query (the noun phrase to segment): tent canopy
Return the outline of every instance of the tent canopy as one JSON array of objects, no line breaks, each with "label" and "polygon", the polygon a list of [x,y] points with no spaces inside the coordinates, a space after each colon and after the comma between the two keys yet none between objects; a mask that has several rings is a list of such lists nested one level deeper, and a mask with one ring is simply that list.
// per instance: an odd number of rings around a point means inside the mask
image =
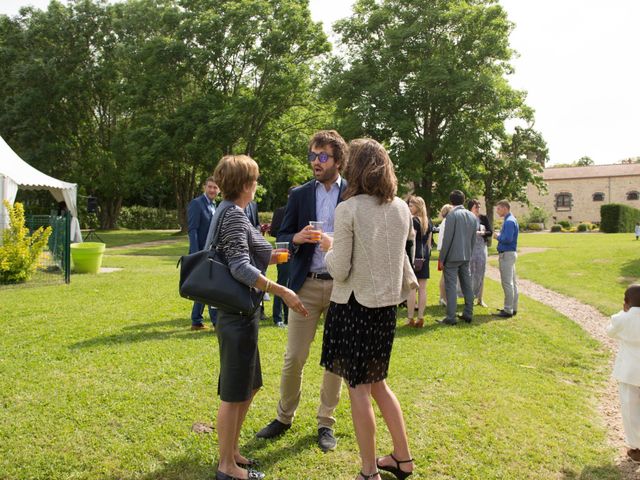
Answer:
[{"label": "tent canopy", "polygon": [[[0,200],[8,200],[11,205],[15,200],[18,188],[30,190],[49,190],[57,202],[64,201],[72,216],[71,231],[71,242],[81,242],[82,240],[79,223],[77,217],[77,184],[69,183],[56,179],[41,172],[22,160],[0,136]],[[0,230],[9,223],[8,213],[1,202],[0,204]]]}]

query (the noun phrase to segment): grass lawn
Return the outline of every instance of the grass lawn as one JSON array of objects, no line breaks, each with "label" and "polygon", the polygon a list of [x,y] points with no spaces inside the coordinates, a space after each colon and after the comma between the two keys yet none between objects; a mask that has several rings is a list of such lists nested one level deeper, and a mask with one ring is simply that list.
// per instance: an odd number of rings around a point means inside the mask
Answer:
[{"label": "grass lawn", "polygon": [[97,235],[106,243],[107,247],[112,247],[140,243],[162,240],[183,239],[188,243],[187,234],[182,234],[177,230],[137,230],[120,229],[116,230],[96,231]]},{"label": "grass lawn", "polygon": [[[0,479],[213,479],[217,436],[191,433],[191,425],[197,421],[212,422],[217,406],[218,351],[214,333],[189,331],[190,303],[178,297],[176,259],[187,249],[184,237],[175,245],[107,251],[103,266],[124,268],[116,273],[73,276],[70,285],[0,291]],[[606,444],[606,433],[596,411],[597,398],[609,373],[608,355],[574,323],[540,304],[525,298],[517,320],[494,320],[487,309],[477,309],[475,323],[453,327],[437,326],[433,321],[444,316],[441,307],[428,307],[428,326],[420,330],[405,328],[406,316],[401,311],[388,381],[402,402],[417,469],[413,479],[619,479],[613,460],[617,452]],[[305,373],[301,403],[292,429],[276,441],[255,440],[254,433],[275,416],[286,333],[267,320],[261,325],[260,344],[265,385],[250,410],[241,438],[244,453],[258,459],[269,479],[353,479],[360,468],[346,391],[336,413],[338,450],[324,455],[315,444],[318,390],[322,372],[319,363],[321,333],[319,329]],[[487,302],[498,305],[502,294],[498,284],[487,281]],[[390,440],[379,419],[379,453],[391,450]],[[597,291],[600,278],[584,277],[584,288]],[[436,300],[437,280],[429,281],[429,304]],[[592,254],[577,262],[590,262]]]},{"label": "grass lawn", "polygon": [[[640,241],[636,241],[634,235],[629,233],[622,234],[578,233],[569,234],[557,233],[524,233],[519,236],[519,247],[535,247],[548,248],[543,252],[519,254],[516,266],[519,275],[551,289],[576,298],[599,309],[604,315],[610,315],[622,309],[624,291],[631,283],[640,282]],[[497,258],[492,260],[497,266]]]}]

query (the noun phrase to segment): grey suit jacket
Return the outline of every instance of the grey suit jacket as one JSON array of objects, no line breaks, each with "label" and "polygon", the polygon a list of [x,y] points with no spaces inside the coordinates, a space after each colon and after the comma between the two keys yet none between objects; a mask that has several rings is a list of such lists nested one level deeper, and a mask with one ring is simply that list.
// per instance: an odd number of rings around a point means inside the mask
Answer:
[{"label": "grey suit jacket", "polygon": [[474,214],[460,205],[456,207],[447,214],[446,219],[446,227],[444,233],[440,255],[443,264],[450,262],[461,262],[470,261],[476,237],[476,232],[478,229],[478,219]]}]

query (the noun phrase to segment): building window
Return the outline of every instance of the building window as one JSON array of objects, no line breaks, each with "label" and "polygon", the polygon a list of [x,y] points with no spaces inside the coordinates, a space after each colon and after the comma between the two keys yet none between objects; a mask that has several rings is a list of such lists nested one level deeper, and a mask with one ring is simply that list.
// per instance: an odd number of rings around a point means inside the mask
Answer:
[{"label": "building window", "polygon": [[604,201],[604,193],[600,192],[597,192],[593,194],[593,201],[595,202],[599,202]]},{"label": "building window", "polygon": [[558,211],[570,211],[572,207],[572,193],[562,192],[555,195],[555,209]]},{"label": "building window", "polygon": [[639,200],[640,194],[638,191],[632,191],[627,193],[626,198],[629,201],[635,201]]}]

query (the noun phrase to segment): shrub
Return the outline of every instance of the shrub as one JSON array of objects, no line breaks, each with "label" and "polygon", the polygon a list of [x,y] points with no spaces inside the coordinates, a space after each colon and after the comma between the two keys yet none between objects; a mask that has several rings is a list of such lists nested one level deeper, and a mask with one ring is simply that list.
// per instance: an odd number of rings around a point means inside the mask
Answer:
[{"label": "shrub", "polygon": [[527,224],[527,229],[533,231],[541,231],[542,229],[542,227],[540,223],[531,223]]},{"label": "shrub", "polygon": [[9,214],[10,224],[2,233],[3,242],[0,246],[0,283],[9,284],[26,282],[30,278],[37,266],[37,261],[45,247],[52,230],[50,226],[45,229],[40,227],[30,235],[25,223],[24,208],[21,203],[16,202],[13,207],[5,199],[4,204]]},{"label": "shrub", "polygon": [[636,222],[640,222],[640,210],[626,205],[618,204],[608,204],[600,206],[601,220],[600,231],[607,233],[618,233],[633,232],[635,227]]},{"label": "shrub", "polygon": [[179,225],[177,217],[177,212],[174,210],[166,210],[161,208],[157,208],[140,206],[133,206],[129,207],[123,207],[118,218],[117,223],[119,227],[138,230],[143,229],[178,229]]},{"label": "shrub", "polygon": [[570,229],[571,225],[569,221],[563,220],[559,221],[558,220],[558,224],[562,226],[565,229]]},{"label": "shrub", "polygon": [[538,206],[534,206],[530,211],[528,216],[523,217],[523,223],[540,223],[545,224],[549,218],[549,214],[545,210]]},{"label": "shrub", "polygon": [[582,223],[577,226],[577,231],[580,232],[586,232],[590,229],[588,223]]},{"label": "shrub", "polygon": [[590,229],[593,230],[597,230],[599,227],[599,225],[597,224],[592,223],[591,225],[590,223]]},{"label": "shrub", "polygon": [[258,214],[259,222],[262,224],[269,224],[272,222],[273,212],[265,211],[267,212],[260,212],[259,210]]},{"label": "shrub", "polygon": [[553,225],[552,224],[550,231],[553,232],[561,232],[562,230],[562,226],[557,224]]}]

